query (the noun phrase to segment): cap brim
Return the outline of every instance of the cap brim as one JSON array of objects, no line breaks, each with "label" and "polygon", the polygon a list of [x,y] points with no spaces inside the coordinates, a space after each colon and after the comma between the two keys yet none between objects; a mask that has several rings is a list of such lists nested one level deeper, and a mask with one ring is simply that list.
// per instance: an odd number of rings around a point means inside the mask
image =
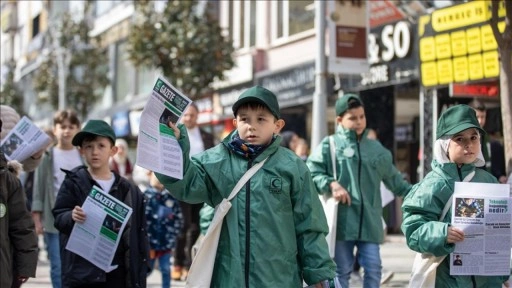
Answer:
[{"label": "cap brim", "polygon": [[459,133],[463,131],[471,128],[475,128],[480,131],[480,132],[482,135],[486,133],[485,132],[480,126],[477,126],[471,123],[464,123],[447,131],[446,131],[444,135],[454,135]]}]

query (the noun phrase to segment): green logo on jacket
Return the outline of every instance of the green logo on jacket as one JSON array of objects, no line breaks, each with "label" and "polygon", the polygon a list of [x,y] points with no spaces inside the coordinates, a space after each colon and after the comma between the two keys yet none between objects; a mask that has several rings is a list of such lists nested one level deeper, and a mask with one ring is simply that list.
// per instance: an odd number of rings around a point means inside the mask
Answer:
[{"label": "green logo on jacket", "polygon": [[272,177],[270,180],[270,192],[273,193],[281,193],[282,185],[282,181],[280,177]]},{"label": "green logo on jacket", "polygon": [[0,218],[3,218],[5,216],[7,209],[6,210],[6,205],[4,203],[0,203]]}]

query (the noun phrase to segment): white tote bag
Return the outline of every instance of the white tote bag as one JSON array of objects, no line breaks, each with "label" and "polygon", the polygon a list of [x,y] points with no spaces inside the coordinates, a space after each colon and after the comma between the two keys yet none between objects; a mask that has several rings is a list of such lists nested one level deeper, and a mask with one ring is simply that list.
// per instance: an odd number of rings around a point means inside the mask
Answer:
[{"label": "white tote bag", "polygon": [[[417,253],[414,260],[412,268],[411,278],[409,284],[408,288],[435,288],[436,272],[437,268],[447,255],[439,256],[435,256],[431,254],[423,253]],[[439,221],[443,220],[451,206],[452,202],[453,194],[446,203],[441,215]],[[468,182],[472,179],[475,174],[474,170],[464,178],[463,182]]]},{"label": "white tote bag", "polygon": [[228,197],[222,200],[222,202],[216,207],[213,219],[192,262],[187,278],[187,281],[185,287],[196,288],[203,288],[210,287],[210,284],[213,273],[215,259],[223,220],[230,209],[232,205],[230,201],[253,175],[263,166],[267,159],[267,158],[251,167],[242,177],[235,186]]},{"label": "white tote bag", "polygon": [[[337,218],[338,210],[338,201],[332,197],[324,194],[325,195],[319,195],[319,197],[323,207],[329,229],[326,239],[328,245],[330,258],[334,258],[336,241]],[[329,137],[330,145],[330,152],[333,169],[333,176],[337,181],[337,176],[335,154],[335,144],[332,136]]]}]

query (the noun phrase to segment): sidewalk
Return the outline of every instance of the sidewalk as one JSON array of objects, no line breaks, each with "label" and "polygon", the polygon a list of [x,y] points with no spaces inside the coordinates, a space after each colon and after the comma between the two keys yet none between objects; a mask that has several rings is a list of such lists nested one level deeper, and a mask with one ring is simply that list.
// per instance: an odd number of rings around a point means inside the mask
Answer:
[{"label": "sidewalk", "polygon": [[[381,287],[407,287],[410,273],[415,253],[406,246],[404,237],[400,235],[388,235],[385,242],[381,247],[381,255],[384,269],[388,271],[394,271],[394,277],[386,284]],[[28,282],[21,287],[25,288],[51,288],[49,264],[46,258],[46,252],[41,250],[40,255],[36,278],[30,278]],[[161,287],[161,274],[157,269],[147,278],[148,288],[157,288]],[[185,283],[180,281],[173,281],[170,287],[184,287]],[[362,287],[361,283],[355,283],[350,287],[357,288]],[[44,247],[41,242],[40,247]]]}]

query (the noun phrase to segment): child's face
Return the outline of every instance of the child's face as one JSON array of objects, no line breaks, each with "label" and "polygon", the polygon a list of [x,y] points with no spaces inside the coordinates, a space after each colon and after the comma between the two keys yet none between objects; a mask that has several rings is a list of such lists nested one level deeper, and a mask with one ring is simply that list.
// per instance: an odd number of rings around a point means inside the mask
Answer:
[{"label": "child's face", "polygon": [[363,107],[359,107],[347,110],[342,116],[337,116],[336,119],[337,123],[346,129],[353,130],[355,131],[357,135],[361,135],[364,131],[366,127],[366,121],[365,112]]},{"label": "child's face", "polygon": [[246,142],[255,145],[268,145],[272,139],[273,135],[278,133],[284,125],[284,120],[280,119],[276,120],[273,114],[268,109],[262,108],[255,109],[248,107],[242,107],[238,109],[236,118],[233,121],[234,126],[237,128],[240,138]]},{"label": "child's face", "polygon": [[58,123],[54,125],[53,132],[57,141],[57,145],[62,146],[72,146],[72,140],[75,135],[75,134],[79,132],[79,127],[75,124],[71,124],[69,120],[65,119],[62,123]]},{"label": "child's face", "polygon": [[460,165],[473,163],[476,159],[480,152],[480,140],[478,132],[475,128],[470,128],[452,136],[448,149],[448,155],[450,160],[455,163]]},{"label": "child's face", "polygon": [[465,201],[467,205],[468,203],[468,205],[472,203],[473,201],[473,199],[471,198],[466,198]]},{"label": "child's face", "polygon": [[99,170],[104,169],[109,167],[109,158],[116,154],[118,148],[112,144],[108,138],[104,137],[96,137],[95,139],[90,141],[84,140],[80,149],[81,154],[83,155],[90,168],[94,170]]}]

